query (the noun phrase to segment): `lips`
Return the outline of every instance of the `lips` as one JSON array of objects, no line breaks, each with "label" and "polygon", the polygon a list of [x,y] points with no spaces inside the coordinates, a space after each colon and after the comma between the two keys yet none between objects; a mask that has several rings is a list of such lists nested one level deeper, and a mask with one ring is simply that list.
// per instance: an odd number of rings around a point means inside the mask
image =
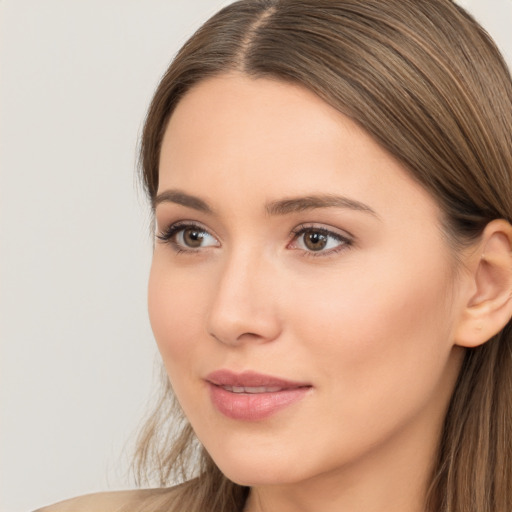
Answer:
[{"label": "lips", "polygon": [[250,371],[239,373],[235,373],[228,370],[219,370],[207,375],[206,380],[209,386],[211,400],[216,409],[224,415],[230,418],[245,421],[259,421],[275,414],[284,408],[290,406],[303,398],[312,387],[310,383],[291,381]]}]

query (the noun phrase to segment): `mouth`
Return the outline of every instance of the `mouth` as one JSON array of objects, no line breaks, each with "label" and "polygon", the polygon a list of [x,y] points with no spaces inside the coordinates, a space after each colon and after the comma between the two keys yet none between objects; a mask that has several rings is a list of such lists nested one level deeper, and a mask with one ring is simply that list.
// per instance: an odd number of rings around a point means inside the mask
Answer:
[{"label": "mouth", "polygon": [[282,391],[285,388],[277,387],[278,386],[270,387],[266,387],[262,386],[256,387],[234,386],[224,386],[219,386],[227,391],[234,393],[247,394],[251,394],[270,393]]},{"label": "mouth", "polygon": [[216,409],[225,416],[229,418],[244,421],[257,421],[265,419],[292,405],[305,397],[312,387],[309,383],[293,381],[249,371],[240,373],[236,373],[228,370],[218,370],[208,375],[205,379],[209,386],[211,400]]}]

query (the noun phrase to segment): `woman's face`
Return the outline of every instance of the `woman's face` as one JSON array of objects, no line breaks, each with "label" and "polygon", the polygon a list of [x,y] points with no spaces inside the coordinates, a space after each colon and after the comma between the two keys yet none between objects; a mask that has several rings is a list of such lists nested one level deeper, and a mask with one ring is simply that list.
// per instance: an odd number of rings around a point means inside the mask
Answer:
[{"label": "woman's face", "polygon": [[452,341],[461,301],[452,256],[440,228],[440,211],[428,193],[410,178],[401,165],[361,129],[310,92],[298,86],[267,79],[254,79],[234,74],[210,79],[197,85],[179,102],[166,130],[161,151],[159,188],[156,203],[157,236],[149,285],[149,310],[153,330],[174,390],[197,435],[222,471],[237,483],[256,485],[303,482],[320,475],[385,466],[392,474],[391,460],[403,465],[409,476],[427,469],[460,365],[461,354]]}]

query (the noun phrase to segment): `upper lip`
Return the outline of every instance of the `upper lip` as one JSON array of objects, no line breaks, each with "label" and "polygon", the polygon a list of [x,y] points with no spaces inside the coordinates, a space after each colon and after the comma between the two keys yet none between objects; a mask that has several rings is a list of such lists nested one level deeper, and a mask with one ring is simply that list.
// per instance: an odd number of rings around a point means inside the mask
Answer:
[{"label": "upper lip", "polygon": [[262,374],[252,371],[246,371],[239,373],[234,372],[230,370],[222,369],[208,374],[205,380],[217,386],[240,387],[261,387],[287,389],[292,389],[302,387],[311,387],[311,384],[304,382],[293,381],[273,376]]}]

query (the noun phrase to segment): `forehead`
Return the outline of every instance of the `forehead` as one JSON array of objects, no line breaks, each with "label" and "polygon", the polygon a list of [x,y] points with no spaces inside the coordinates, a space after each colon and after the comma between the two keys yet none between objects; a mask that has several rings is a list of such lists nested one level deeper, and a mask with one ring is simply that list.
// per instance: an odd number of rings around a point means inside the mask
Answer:
[{"label": "forehead", "polygon": [[164,135],[160,159],[160,192],[169,188],[188,189],[214,202],[229,199],[231,205],[241,198],[247,203],[259,203],[284,197],[318,193],[335,193],[351,196],[360,201],[374,204],[372,208],[386,211],[394,202],[399,205],[402,214],[420,209],[421,204],[425,213],[437,218],[438,210],[429,194],[412,179],[400,163],[360,127],[304,87],[280,81],[263,78],[254,79],[240,74],[232,74],[217,77],[200,82],[180,101],[170,120]]},{"label": "forehead", "polygon": [[[254,164],[260,156],[266,156],[272,150],[276,161],[286,150],[292,150],[303,157],[319,146],[326,146],[330,141],[339,143],[338,130],[360,131],[357,126],[340,123],[340,114],[307,89],[297,85],[269,79],[253,79],[240,74],[229,74],[199,82],[178,104],[171,118],[164,136],[161,164],[166,165],[165,157],[171,155],[175,158],[182,156],[189,161],[197,161],[211,158],[229,160],[235,153],[239,159],[238,148],[243,147],[249,160]],[[333,135],[337,137],[337,141],[332,140]],[[307,148],[303,143],[308,140]]]}]

